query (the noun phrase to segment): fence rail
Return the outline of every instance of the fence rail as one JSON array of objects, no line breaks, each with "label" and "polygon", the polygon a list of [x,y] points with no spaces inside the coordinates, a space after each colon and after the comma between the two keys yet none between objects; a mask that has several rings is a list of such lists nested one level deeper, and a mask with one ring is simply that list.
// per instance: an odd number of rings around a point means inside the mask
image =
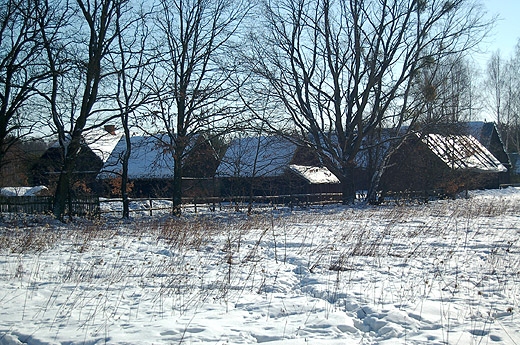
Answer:
[{"label": "fence rail", "polygon": [[[232,208],[239,209],[250,204],[261,205],[269,205],[275,207],[278,205],[285,205],[291,207],[296,206],[337,203],[341,201],[341,194],[337,193],[322,193],[320,194],[278,195],[274,196],[256,196],[250,197],[246,196],[224,197],[219,197],[183,198],[183,207],[193,207],[197,213],[197,208],[206,205],[214,209]],[[53,201],[53,197],[49,196],[0,196],[0,213],[48,214],[52,213]],[[72,199],[72,215],[91,217],[100,215],[102,213],[107,213],[120,212],[115,210],[101,211],[99,197],[86,197]],[[154,201],[160,201],[169,200],[166,198],[141,198],[139,199],[131,199],[131,203],[140,203],[143,207],[138,207],[129,211],[134,212],[140,212],[145,211],[152,215],[154,211],[164,211],[172,208],[164,205],[158,206],[154,206]],[[108,203],[121,202],[121,199],[104,199],[102,203]],[[68,213],[68,204],[66,213]]]},{"label": "fence rail", "polygon": [[[182,198],[182,207],[185,209],[190,209],[196,212],[204,206],[211,210],[222,210],[227,209],[242,210],[253,204],[253,208],[270,207],[277,208],[275,207],[282,205],[290,207],[313,205],[321,205],[337,203],[341,202],[341,193],[319,193],[313,194],[278,195],[274,196],[255,196],[251,197],[247,196],[209,197],[186,197]],[[172,199],[164,198],[133,198],[129,199],[131,205],[129,213],[145,212],[150,216],[158,212],[172,211]],[[122,212],[120,208],[107,207],[101,210],[101,213],[115,213]],[[106,204],[121,203],[123,199],[118,198],[114,199],[102,199],[101,203]],[[165,205],[163,201],[167,201],[171,204]]]},{"label": "fence rail", "polygon": [[0,196],[0,211],[3,213],[17,213],[40,214],[49,213],[52,209],[53,197],[27,196]]},{"label": "fence rail", "polygon": [[[210,209],[230,209],[241,210],[252,205],[256,208],[264,206],[275,207],[282,205],[291,207],[340,203],[342,199],[342,193],[317,193],[315,194],[307,194],[260,196],[198,197],[187,197],[182,199],[183,208],[193,208],[196,213],[199,208],[206,206]],[[47,196],[0,196],[0,213],[52,214],[53,197]],[[103,213],[116,213],[121,211],[109,208],[102,211],[99,197],[85,197],[72,200],[72,215],[84,217],[96,217]],[[129,212],[146,212],[151,216],[155,212],[172,210],[172,207],[158,201],[172,201],[167,198],[133,198],[129,201],[135,205]],[[443,191],[436,190],[432,191],[389,193],[385,194],[385,200],[399,200],[421,198],[427,200],[431,198],[438,198],[444,196]],[[107,204],[121,202],[121,199],[103,199],[103,203]],[[360,192],[356,195],[356,199],[362,199],[366,196]],[[68,204],[66,212],[68,214]]]},{"label": "fence rail", "polygon": [[[15,213],[38,214],[48,214],[52,213],[53,197],[49,196],[0,196],[0,213]],[[98,197],[74,198],[71,203],[72,207],[71,215],[85,217],[94,217],[100,215],[100,203]],[[67,205],[66,213],[69,213],[69,206]]]},{"label": "fence rail", "polygon": [[279,205],[293,205],[316,204],[336,203],[342,200],[341,199],[342,193],[316,193],[314,194],[302,194],[284,195],[262,196],[237,196],[219,197],[189,198],[183,198],[183,204],[216,204],[223,203],[242,204],[255,203]]}]

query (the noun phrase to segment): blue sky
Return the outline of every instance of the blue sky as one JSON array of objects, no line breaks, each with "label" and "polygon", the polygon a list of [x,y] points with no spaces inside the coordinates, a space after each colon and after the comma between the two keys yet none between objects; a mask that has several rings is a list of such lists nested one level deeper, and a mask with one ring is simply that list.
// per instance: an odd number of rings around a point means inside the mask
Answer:
[{"label": "blue sky", "polygon": [[517,42],[520,37],[520,0],[481,0],[489,16],[498,15],[499,19],[495,22],[495,27],[489,38],[482,44],[482,49],[487,49],[489,54],[499,49],[504,58],[509,58],[513,52]]}]

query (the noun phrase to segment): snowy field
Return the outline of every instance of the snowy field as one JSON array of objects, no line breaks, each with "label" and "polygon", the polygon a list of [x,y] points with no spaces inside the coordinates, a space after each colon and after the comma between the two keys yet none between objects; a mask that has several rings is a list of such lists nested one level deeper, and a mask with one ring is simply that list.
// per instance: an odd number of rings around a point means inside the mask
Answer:
[{"label": "snowy field", "polygon": [[498,191],[472,192],[469,199],[448,200],[419,205],[367,207],[328,206],[323,208],[267,211],[251,215],[227,212],[188,214],[182,219],[136,217],[130,223],[107,217],[97,223],[79,222],[65,226],[48,218],[4,217],[0,225],[0,345],[29,344],[298,344],[520,344],[520,189],[509,188]]}]

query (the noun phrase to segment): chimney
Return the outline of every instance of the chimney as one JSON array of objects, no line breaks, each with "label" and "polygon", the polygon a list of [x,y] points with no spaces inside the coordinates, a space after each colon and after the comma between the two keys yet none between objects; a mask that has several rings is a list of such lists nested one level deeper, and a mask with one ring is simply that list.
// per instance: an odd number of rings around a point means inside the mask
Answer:
[{"label": "chimney", "polygon": [[105,125],[104,128],[107,132],[113,135],[115,135],[115,125]]}]

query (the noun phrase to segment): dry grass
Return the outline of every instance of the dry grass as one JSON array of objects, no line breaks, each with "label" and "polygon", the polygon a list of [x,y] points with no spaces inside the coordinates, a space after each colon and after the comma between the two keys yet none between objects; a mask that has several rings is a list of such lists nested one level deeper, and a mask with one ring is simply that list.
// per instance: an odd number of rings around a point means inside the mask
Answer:
[{"label": "dry grass", "polygon": [[[518,310],[518,301],[513,298],[520,290],[519,237],[513,238],[503,235],[508,229],[497,229],[496,238],[487,239],[491,248],[479,248],[479,237],[484,228],[483,217],[491,221],[520,214],[520,205],[507,199],[502,202],[469,199],[431,203],[425,207],[420,205],[349,208],[333,207],[317,211],[301,210],[286,214],[274,212],[249,216],[241,214],[225,214],[189,216],[182,218],[141,219],[130,222],[110,220],[103,222],[82,222],[60,225],[46,218],[27,221],[23,227],[4,222],[0,232],[0,253],[9,264],[3,279],[19,281],[28,291],[42,272],[41,256],[58,246],[65,255],[60,268],[52,278],[56,284],[56,291],[42,309],[41,314],[53,312],[56,324],[79,313],[85,329],[92,323],[102,331],[96,320],[103,319],[105,325],[125,313],[116,306],[124,303],[125,288],[144,296],[154,304],[150,314],[185,313],[208,301],[230,304],[246,292],[258,293],[283,292],[286,287],[278,282],[278,275],[289,266],[297,272],[302,292],[322,297],[338,307],[359,286],[371,293],[371,299],[363,302],[377,305],[391,302],[396,305],[421,304],[434,295],[441,300],[444,309],[455,303],[467,303],[467,314],[476,315],[488,307],[488,317],[480,318],[489,321],[498,311],[486,306],[486,295],[501,293],[511,312]],[[326,283],[328,291],[321,291],[306,282],[309,277]],[[146,255],[137,260],[127,248],[134,248],[137,242]],[[477,276],[472,270],[473,260],[482,260],[482,268]],[[453,320],[447,316],[443,320],[447,339]],[[124,317],[137,317],[139,307]],[[66,304],[58,301],[62,294],[68,294]],[[483,306],[478,309],[470,297],[477,300]],[[416,281],[417,271],[421,271],[423,279]],[[117,255],[102,256],[109,251]],[[393,284],[390,290],[385,284]]]}]

